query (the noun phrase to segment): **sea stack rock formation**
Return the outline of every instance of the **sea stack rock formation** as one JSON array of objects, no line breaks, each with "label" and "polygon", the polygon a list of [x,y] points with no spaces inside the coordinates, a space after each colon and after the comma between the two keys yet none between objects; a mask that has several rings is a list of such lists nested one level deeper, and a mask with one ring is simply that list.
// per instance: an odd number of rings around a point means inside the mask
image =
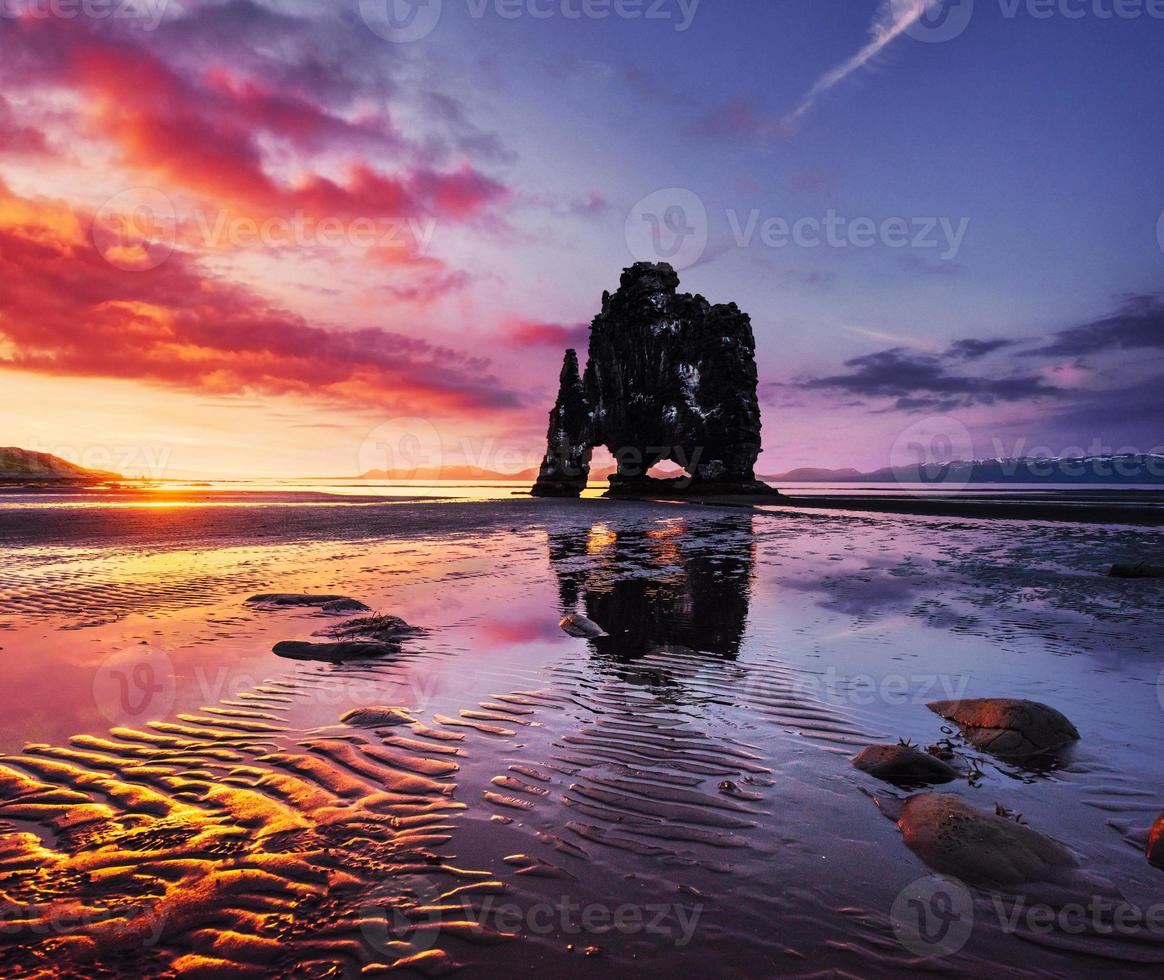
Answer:
[{"label": "sea stack rock formation", "polygon": [[535,495],[577,497],[587,485],[592,448],[589,438],[591,413],[584,393],[576,351],[567,349],[560,377],[559,395],[550,416],[547,454],[542,464],[534,491]]},{"label": "sea stack rock formation", "polygon": [[[734,304],[712,305],[701,296],[678,293],[679,277],[669,264],[638,263],[623,272],[618,292],[603,294],[602,311],[592,322],[586,371],[580,380],[576,352],[567,351],[558,399],[550,417],[547,453],[533,494],[541,496],[576,496],[586,485],[592,448],[606,446],[617,461],[618,471],[611,479],[611,493],[683,492],[689,494],[778,494],[755,478],[754,466],[762,444],[754,338],[749,317]],[[665,481],[647,479],[649,468],[670,460],[687,472],[688,479]]]}]

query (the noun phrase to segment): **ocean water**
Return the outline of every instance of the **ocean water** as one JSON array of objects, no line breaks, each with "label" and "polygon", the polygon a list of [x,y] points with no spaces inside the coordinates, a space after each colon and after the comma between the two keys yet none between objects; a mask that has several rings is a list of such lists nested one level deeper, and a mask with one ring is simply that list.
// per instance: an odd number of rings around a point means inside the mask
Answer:
[{"label": "ocean water", "polygon": [[[1147,922],[1164,878],[1141,854],[1148,826],[1164,808],[1162,583],[1107,579],[1107,564],[1160,554],[1161,534],[1128,527],[754,511],[592,500],[557,502],[513,496],[513,487],[347,488],[341,500],[313,485],[174,488],[165,494],[7,497],[0,504],[0,683],[8,696],[0,722],[0,975],[362,976],[396,965],[425,974],[547,970],[566,977],[707,971],[717,976],[810,975],[833,969],[850,975],[1159,976],[1164,928]],[[968,886],[967,934],[911,929],[911,901],[940,884],[885,815],[902,793],[853,769],[849,758],[864,745],[904,738],[924,747],[948,738],[966,775],[944,789],[987,811],[998,806],[1070,847],[1081,867],[1069,899],[1119,901],[1145,916],[1115,932],[1038,927],[1022,910],[1046,896],[1019,889],[1000,912],[999,895]],[[1079,744],[1039,769],[1017,768],[974,750],[925,703],[956,696],[1026,696],[1060,708],[1081,731]],[[341,663],[282,660],[271,651],[280,640],[308,640],[344,619],[310,608],[261,609],[245,599],[260,592],[337,592],[424,629],[381,657]],[[371,705],[406,709],[404,723],[363,726],[340,717]],[[566,612],[586,613],[607,635],[588,640],[566,636],[557,623]]]}]

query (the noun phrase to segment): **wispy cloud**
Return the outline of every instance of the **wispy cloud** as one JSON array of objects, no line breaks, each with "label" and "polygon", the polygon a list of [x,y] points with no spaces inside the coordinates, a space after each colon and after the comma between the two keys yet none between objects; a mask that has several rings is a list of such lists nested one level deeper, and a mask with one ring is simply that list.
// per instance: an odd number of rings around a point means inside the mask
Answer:
[{"label": "wispy cloud", "polygon": [[1145,294],[1128,297],[1120,308],[1113,314],[1056,332],[1044,346],[1025,352],[1023,356],[1055,356],[1080,357],[1118,350],[1141,350],[1164,349],[1164,294]]},{"label": "wispy cloud", "polygon": [[959,340],[939,356],[896,347],[844,361],[850,373],[805,380],[798,385],[805,389],[828,389],[844,392],[862,399],[890,397],[897,399],[891,408],[901,411],[935,410],[947,411],[979,405],[993,405],[999,402],[1020,402],[1062,395],[1062,390],[1050,384],[1041,374],[999,376],[969,375],[950,367],[983,357],[1008,345],[1008,340]]},{"label": "wispy cloud", "polygon": [[812,109],[818,100],[851,75],[863,68],[876,58],[883,50],[904,34],[928,12],[939,4],[942,0],[883,0],[871,26],[871,40],[854,55],[826,73],[816,82],[799,104],[786,118],[788,124],[796,122]]}]

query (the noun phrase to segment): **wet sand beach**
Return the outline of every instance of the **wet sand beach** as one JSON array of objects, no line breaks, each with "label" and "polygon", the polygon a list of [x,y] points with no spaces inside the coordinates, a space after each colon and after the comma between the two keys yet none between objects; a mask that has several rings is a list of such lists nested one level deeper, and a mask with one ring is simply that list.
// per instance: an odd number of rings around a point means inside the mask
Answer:
[{"label": "wet sand beach", "polygon": [[[164,501],[56,498],[0,506],[0,679],[8,696],[0,724],[0,976],[366,976],[394,968],[421,973],[661,976],[681,972],[720,975],[1159,976],[1164,928],[1146,915],[1164,899],[1164,874],[1142,855],[1148,829],[1164,806],[1164,706],[1160,697],[1162,582],[1108,579],[1110,564],[1160,555],[1164,535],[1131,525],[705,507],[613,501],[465,500],[209,493]],[[910,933],[910,906],[942,883],[885,815],[909,794],[854,768],[849,759],[867,745],[900,741],[949,747],[959,777],[939,790],[1046,834],[1069,850],[1078,872],[1054,894],[1026,884],[1004,890],[967,883],[959,928],[936,937]],[[1035,766],[1001,759],[974,747],[928,701],[1002,696],[1052,704],[1078,727],[1079,742]],[[363,613],[246,602],[258,593],[340,594],[420,628],[377,657],[338,662],[282,659],[271,652],[280,641],[329,642],[320,633]],[[1137,927],[1042,930],[1026,909],[1096,899],[1145,913]],[[587,615],[606,635],[574,638],[558,626],[566,613]]]}]

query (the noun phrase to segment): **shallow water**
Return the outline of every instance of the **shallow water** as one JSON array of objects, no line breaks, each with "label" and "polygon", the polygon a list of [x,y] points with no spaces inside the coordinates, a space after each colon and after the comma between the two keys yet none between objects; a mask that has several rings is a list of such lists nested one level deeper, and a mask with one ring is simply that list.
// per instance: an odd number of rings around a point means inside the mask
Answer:
[{"label": "shallow water", "polygon": [[[1128,528],[755,512],[602,501],[330,502],[250,499],[216,506],[94,507],[79,501],[0,510],[0,680],[8,697],[0,723],[0,975],[222,975],[353,976],[401,961],[436,974],[459,962],[468,975],[543,968],[565,976],[713,971],[715,975],[898,975],[907,970],[953,976],[1160,975],[1164,927],[1129,926],[1112,935],[1004,927],[992,895],[972,891],[973,934],[921,945],[902,924],[912,884],[934,880],[869,796],[897,792],[852,769],[848,758],[869,741],[952,739],[983,771],[944,788],[987,810],[999,803],[1074,850],[1095,894],[1119,892],[1132,909],[1164,901],[1164,874],[1142,858],[1143,833],[1164,806],[1162,583],[1104,578],[1109,562],[1160,553],[1161,535]],[[1081,743],[1044,773],[1014,769],[968,749],[924,703],[953,696],[1025,696],[1055,705],[1081,729]],[[243,603],[253,592],[340,592],[427,629],[389,658],[339,665],[281,660],[270,652],[278,640],[306,638],[339,620],[310,609],[258,610]],[[373,705],[405,706],[416,724],[376,729],[339,723],[346,710]],[[557,621],[567,611],[585,612],[610,634],[590,641],[565,636]]]}]

